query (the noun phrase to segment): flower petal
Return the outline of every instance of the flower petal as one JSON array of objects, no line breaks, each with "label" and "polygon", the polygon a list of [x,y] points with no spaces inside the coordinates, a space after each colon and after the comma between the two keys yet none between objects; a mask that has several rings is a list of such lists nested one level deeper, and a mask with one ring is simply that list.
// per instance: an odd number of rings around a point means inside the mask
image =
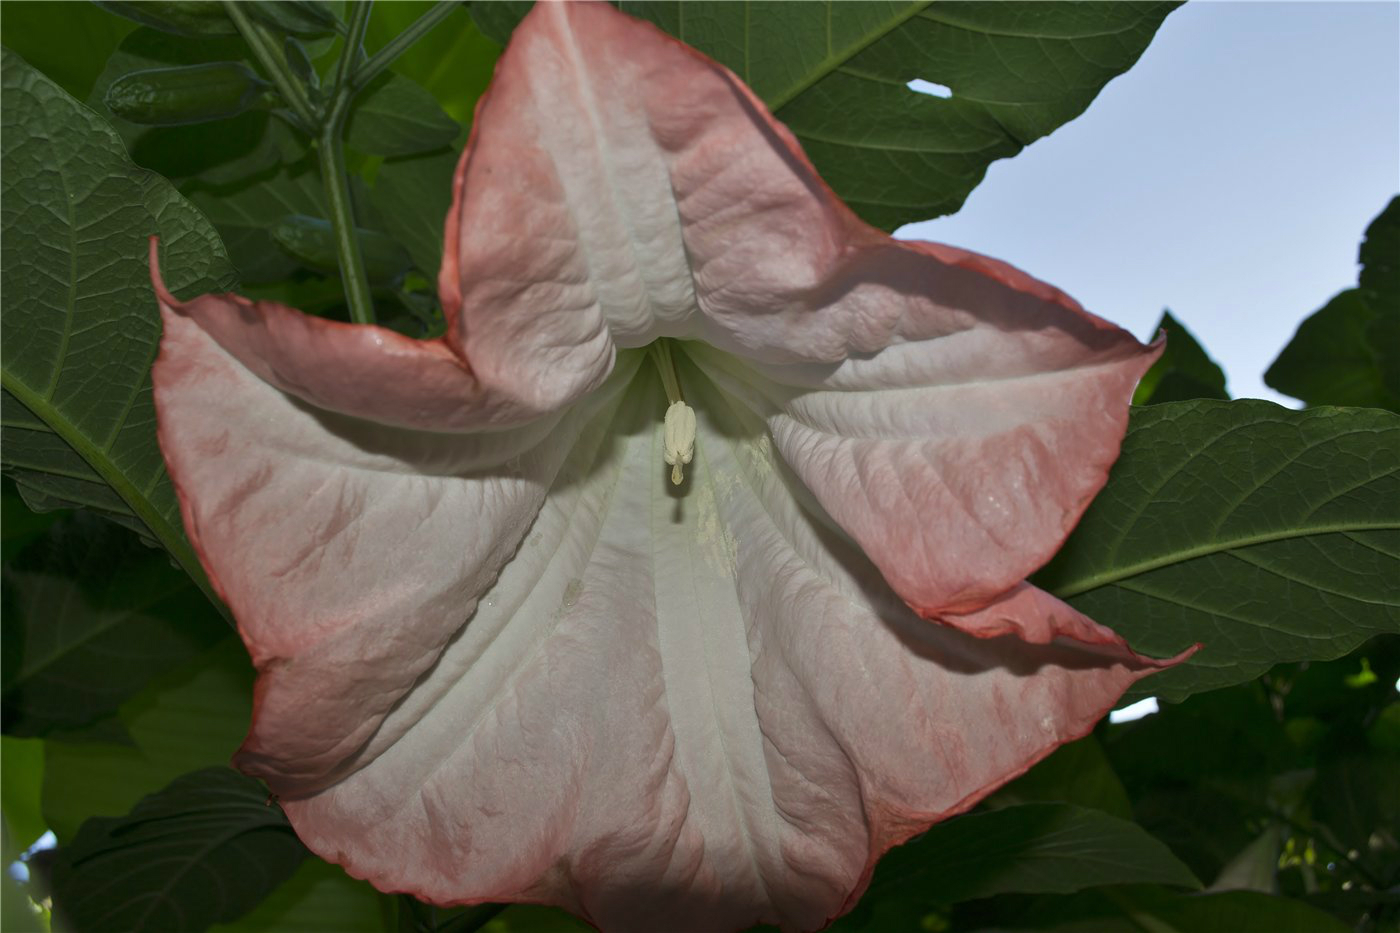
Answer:
[{"label": "flower petal", "polygon": [[[1125,433],[1131,389],[1160,350],[1141,345],[1123,332],[1019,288],[996,291],[983,272],[955,268],[944,273],[941,295],[957,299],[947,307],[908,300],[896,342],[876,354],[851,357],[836,365],[747,363],[699,347],[691,353],[707,372],[766,421],[783,456],[826,509],[862,547],[898,593],[922,615],[959,625],[959,614],[981,609],[1016,585],[1054,553],[1104,482]],[[888,282],[912,278],[924,257],[910,250],[887,255]],[[1070,626],[1054,633],[1077,637]]]},{"label": "flower petal", "polygon": [[[260,674],[256,719],[239,764],[289,792],[323,786],[459,628],[533,520],[569,440],[581,430],[588,411],[582,407],[511,430],[470,434],[448,434],[390,427],[318,410],[268,384],[233,357],[192,318],[164,306],[162,349],[153,371],[161,447],[180,496],[185,527],[219,593],[231,607]],[[606,404],[609,392],[599,392],[593,404]]]},{"label": "flower petal", "polygon": [[950,248],[901,244],[860,221],[822,182],[793,136],[731,71],[656,29],[598,2],[539,3],[517,28],[474,120],[473,136],[456,173],[454,206],[448,218],[440,288],[456,340],[485,382],[511,386],[543,407],[569,394],[571,382],[536,378],[533,396],[518,384],[520,367],[537,374],[542,356],[569,374],[586,371],[608,346],[636,347],[663,336],[694,339],[758,360],[834,362],[899,341],[911,317],[941,313],[940,326],[971,325],[984,298],[1001,304],[1025,293],[1039,299],[1035,324],[1079,332],[1105,329],[1062,293],[1000,263]]},{"label": "flower petal", "polygon": [[[813,502],[803,510],[801,487],[776,457],[759,421],[692,377],[686,394],[699,399],[700,438],[682,490],[672,488],[663,452],[663,392],[645,369],[620,403],[596,415],[559,471],[526,540],[462,629],[337,772],[337,782],[313,793],[282,793],[283,805],[307,845],[387,890],[404,890],[439,904],[507,900],[559,904],[610,931],[741,929],[760,921],[814,930],[855,903],[879,854],[943,816],[966,808],[1061,743],[1088,731],[1128,684],[1156,668],[1116,640],[1100,649],[979,640],[920,622]],[[1044,610],[1031,599],[1015,611]]]},{"label": "flower petal", "polygon": [[1122,438],[1132,386],[1159,352],[1085,312],[1063,293],[995,260],[945,246],[896,242],[859,222],[820,181],[791,136],[729,71],[648,26],[595,3],[539,4],[517,31],[479,114],[471,147],[460,165],[440,286],[480,378],[545,408],[571,396],[573,381],[522,388],[517,376],[543,357],[569,375],[600,355],[599,341],[633,347],[663,336],[691,338],[749,360],[763,376],[764,410],[784,455],[909,603],[929,617],[982,608],[1049,558],[1102,484]]}]

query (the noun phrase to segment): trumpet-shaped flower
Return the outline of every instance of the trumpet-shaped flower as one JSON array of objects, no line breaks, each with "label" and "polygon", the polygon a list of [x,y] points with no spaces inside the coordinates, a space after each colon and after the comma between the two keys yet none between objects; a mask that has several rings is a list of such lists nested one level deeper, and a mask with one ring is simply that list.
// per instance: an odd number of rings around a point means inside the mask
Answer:
[{"label": "trumpet-shaped flower", "polygon": [[165,331],[154,375],[160,439],[192,542],[235,617],[259,672],[252,728],[235,764],[266,780],[309,848],[379,886],[445,904],[514,900],[562,905],[607,930],[726,930],[764,921],[813,930],[854,905],[882,852],[982,797],[1094,723],[1132,682],[1161,665],[1133,653],[1118,636],[1023,581],[1059,547],[1116,459],[1132,387],[1157,354],[1055,290],[999,262],[949,247],[895,241],[859,221],[820,181],[793,138],[731,72],[651,27],[600,4],[540,3],[521,25],[501,60],[456,175],[439,284],[449,326],[443,339],[419,342],[378,327],[339,324],[230,294],[179,301],[156,280]]}]

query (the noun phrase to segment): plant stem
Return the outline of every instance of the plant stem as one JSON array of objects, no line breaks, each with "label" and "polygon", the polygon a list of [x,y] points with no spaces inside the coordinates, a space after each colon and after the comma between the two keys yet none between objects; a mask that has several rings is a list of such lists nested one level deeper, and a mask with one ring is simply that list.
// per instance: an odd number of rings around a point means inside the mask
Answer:
[{"label": "plant stem", "polygon": [[358,324],[373,324],[375,320],[373,305],[362,254],[356,232],[348,178],[345,166],[344,150],[339,127],[328,125],[323,129],[318,141],[318,160],[327,199],[342,281],[352,321]]},{"label": "plant stem", "polygon": [[421,16],[401,33],[380,49],[356,70],[353,80],[355,89],[362,88],[380,74],[401,54],[419,39],[452,13],[459,5],[457,0],[440,0],[437,4]]},{"label": "plant stem", "polygon": [[303,124],[304,132],[313,133],[320,122],[305,90],[288,65],[280,48],[264,27],[250,19],[236,0],[224,0],[223,4],[229,16],[293,113]]},{"label": "plant stem", "polygon": [[374,324],[374,308],[362,253],[358,239],[344,155],[343,130],[356,89],[352,80],[361,50],[371,8],[370,0],[352,3],[349,28],[338,64],[329,110],[321,125],[318,143],[318,157],[337,249],[341,277],[352,321],[358,324]]},{"label": "plant stem", "polygon": [[343,90],[352,88],[352,78],[355,73],[362,50],[363,40],[366,33],[369,17],[372,7],[372,0],[359,0],[350,4],[350,21],[342,54],[337,64],[335,83],[335,92],[338,96]]}]

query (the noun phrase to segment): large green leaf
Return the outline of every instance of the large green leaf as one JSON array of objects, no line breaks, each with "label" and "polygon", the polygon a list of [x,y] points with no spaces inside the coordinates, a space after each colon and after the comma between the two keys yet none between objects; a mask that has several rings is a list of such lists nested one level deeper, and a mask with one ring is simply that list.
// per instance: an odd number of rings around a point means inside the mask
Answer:
[{"label": "large green leaf", "polygon": [[241,643],[231,635],[208,653],[158,679],[121,708],[120,716],[133,745],[76,744],[50,739],[45,744],[43,811],[48,825],[62,843],[69,841],[83,821],[93,816],[118,816],[130,810],[141,797],[162,787],[180,775],[204,767],[225,765],[245,737],[251,715],[253,670]]},{"label": "large green leaf", "polygon": [[72,841],[60,849],[53,882],[54,912],[72,933],[203,931],[214,923],[234,920],[251,910],[276,887],[290,877],[307,854],[279,807],[270,803],[263,783],[226,768],[207,768],[181,777],[160,791],[143,799],[129,814],[119,818],[98,818],[87,821]]},{"label": "large green leaf", "polygon": [[1207,354],[1189,330],[1166,310],[1155,331],[1166,336],[1167,344],[1162,355],[1141,379],[1134,393],[1133,402],[1140,405],[1205,398],[1228,399],[1225,376],[1222,369]]},{"label": "large green leaf", "polygon": [[1186,663],[1141,682],[1133,691],[1172,699],[1253,678],[1279,661],[1338,658],[1374,634],[1400,632],[1400,416],[1377,410],[1321,409],[1296,413],[1264,401],[1180,402],[1135,409],[1121,457],[1073,535],[1036,582],[1127,637],[1138,651],[1169,656],[1198,641],[1205,647]]},{"label": "large green leaf", "polygon": [[1009,892],[1062,893],[1108,884],[1167,884],[1197,889],[1200,881],[1162,844],[1133,823],[1090,809],[1063,804],[1030,804],[960,817],[938,824],[914,841],[891,851],[877,866],[869,888],[858,909],[832,926],[833,931],[876,931],[901,928],[917,930],[919,917],[937,906]]},{"label": "large green leaf", "polygon": [[1310,405],[1352,405],[1382,407],[1400,412],[1400,262],[1395,258],[1400,252],[1400,197],[1395,197],[1368,227],[1358,255],[1362,268],[1358,287],[1339,293],[1299,326],[1297,333],[1266,372],[1265,383]]},{"label": "large green leaf", "polygon": [[[992,162],[1012,155],[1082,113],[1107,82],[1134,65],[1175,3],[979,2],[938,3],[918,2],[659,2],[619,2],[622,10],[649,20],[735,71],[795,133],[825,181],[867,221],[887,229],[956,211]],[[486,33],[502,41],[526,4],[473,4],[473,14]],[[952,89],[947,99],[914,92],[906,84],[917,77]]]},{"label": "large green leaf", "polygon": [[6,667],[3,685],[3,723],[6,734],[34,736],[89,724],[115,714],[120,703],[139,692],[152,677],[199,654],[228,631],[218,613],[184,573],[172,567],[163,553],[143,545],[134,533],[81,511],[62,520],[2,571],[11,598],[3,620]]},{"label": "large green leaf", "polygon": [[220,240],[208,222],[165,180],[131,163],[111,128],[8,49],[3,54],[3,104],[0,108],[0,222],[5,232],[0,258],[0,312],[3,316],[3,464],[32,506],[42,509],[72,505],[90,507],[157,539],[200,585],[208,585],[182,529],[176,499],[155,441],[149,370],[156,353],[160,324],[144,260],[149,234],[160,234],[166,281],[179,292],[229,290],[235,282]]}]

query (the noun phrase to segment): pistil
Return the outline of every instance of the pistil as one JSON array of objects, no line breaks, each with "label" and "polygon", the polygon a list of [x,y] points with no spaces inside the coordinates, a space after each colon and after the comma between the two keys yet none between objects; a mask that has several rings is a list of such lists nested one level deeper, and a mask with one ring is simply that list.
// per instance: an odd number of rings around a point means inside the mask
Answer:
[{"label": "pistil", "polygon": [[674,485],[680,485],[683,481],[683,466],[692,463],[697,426],[695,412],[683,400],[671,357],[668,342],[663,339],[653,343],[650,349],[657,366],[669,404],[664,419],[664,461],[672,467],[671,480]]}]

